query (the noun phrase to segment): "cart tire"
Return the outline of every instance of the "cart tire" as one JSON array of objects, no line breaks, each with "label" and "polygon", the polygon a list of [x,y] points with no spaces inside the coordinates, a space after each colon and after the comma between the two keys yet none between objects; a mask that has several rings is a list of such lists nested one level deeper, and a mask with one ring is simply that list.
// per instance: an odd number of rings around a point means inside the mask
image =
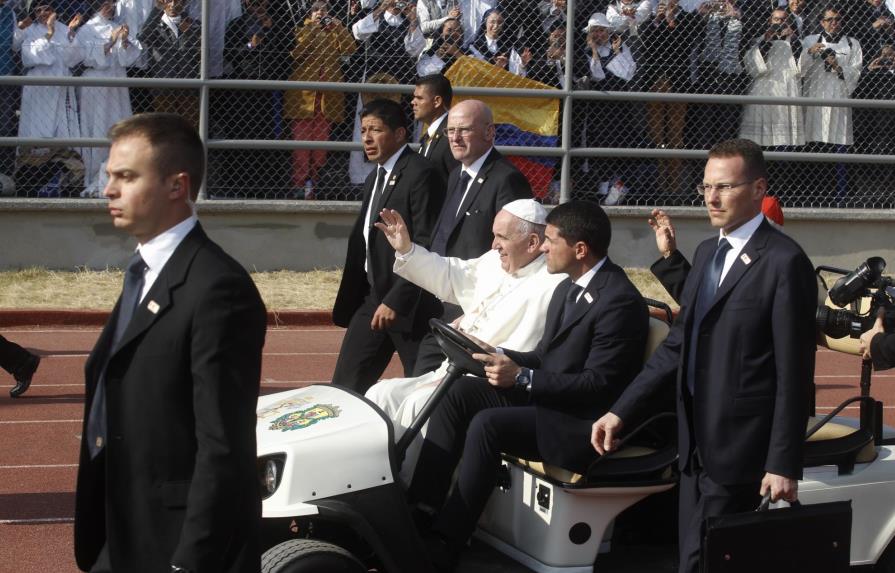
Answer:
[{"label": "cart tire", "polygon": [[308,539],[293,539],[279,544],[266,551],[262,556],[261,568],[263,573],[366,573],[368,569],[348,551],[343,548],[333,544],[321,541]]}]

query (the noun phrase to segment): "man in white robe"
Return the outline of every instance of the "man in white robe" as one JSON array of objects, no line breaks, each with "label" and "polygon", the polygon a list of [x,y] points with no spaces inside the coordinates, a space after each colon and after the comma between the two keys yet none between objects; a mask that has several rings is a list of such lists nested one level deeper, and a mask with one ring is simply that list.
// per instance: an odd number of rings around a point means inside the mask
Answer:
[{"label": "man in white robe", "polygon": [[[13,42],[14,49],[21,52],[22,61],[27,76],[50,77],[71,77],[71,68],[83,60],[83,51],[75,30],[81,17],[75,16],[73,29],[56,20],[57,16],[49,2],[38,2],[34,7],[34,20],[27,19],[16,29]],[[27,85],[22,88],[21,112],[18,135],[22,138],[76,138],[80,136],[77,100],[74,87],[61,86],[39,86]]]},{"label": "man in white robe", "polygon": [[[528,351],[534,349],[543,334],[547,308],[555,286],[565,278],[564,274],[549,274],[540,248],[546,223],[546,210],[532,199],[522,199],[507,203],[494,219],[494,249],[475,259],[465,260],[441,256],[411,242],[402,220],[391,226],[377,223],[396,250],[395,273],[427,290],[444,301],[461,306],[465,314],[454,323],[461,330],[492,345]],[[400,436],[415,418],[446,373],[446,360],[438,369],[418,377],[381,380],[368,390],[366,396],[381,407],[394,422],[396,437]],[[407,452],[401,475],[409,484],[420,444],[417,439]],[[390,221],[389,213],[383,213],[383,221]]]},{"label": "man in white robe", "polygon": [[[746,71],[753,79],[749,95],[796,98],[801,94],[799,68],[793,53],[791,39],[795,31],[788,25],[786,10],[778,9],[771,13],[767,32],[755,39],[751,48],[746,52],[743,62]],[[739,137],[751,140],[764,147],[802,146],[805,142],[802,115],[803,111],[800,106],[746,104],[744,108]]]},{"label": "man in white robe", "polygon": [[[836,8],[830,8],[823,11],[821,22],[824,32],[807,36],[804,40],[799,64],[803,78],[803,92],[806,97],[849,99],[859,83],[862,67],[862,51],[860,43],[854,38],[842,34],[842,11]],[[805,129],[807,141],[838,145],[853,145],[852,108],[846,107],[807,106],[805,110]]]},{"label": "man in white robe", "polygon": [[[122,24],[115,20],[115,3],[111,0],[104,0],[95,14],[77,33],[84,52],[85,77],[108,77],[127,78],[126,68],[134,64],[140,56],[142,48],[134,33],[126,23]],[[128,87],[85,87],[79,87],[80,107],[80,124],[82,137],[104,138],[112,125],[133,114]],[[80,149],[85,168],[85,189],[80,195],[87,197],[101,197],[103,190],[101,171],[110,149],[103,147],[89,147]]]}]

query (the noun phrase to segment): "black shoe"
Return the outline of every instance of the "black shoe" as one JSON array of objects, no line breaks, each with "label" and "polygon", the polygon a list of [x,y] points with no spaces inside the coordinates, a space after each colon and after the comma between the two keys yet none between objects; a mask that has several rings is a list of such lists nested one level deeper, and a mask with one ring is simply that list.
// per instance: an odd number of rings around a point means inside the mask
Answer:
[{"label": "black shoe", "polygon": [[14,398],[18,397],[25,393],[30,386],[32,378],[38,367],[41,359],[39,355],[30,354],[24,365],[20,367],[18,371],[13,375],[17,383],[9,392],[10,396]]}]

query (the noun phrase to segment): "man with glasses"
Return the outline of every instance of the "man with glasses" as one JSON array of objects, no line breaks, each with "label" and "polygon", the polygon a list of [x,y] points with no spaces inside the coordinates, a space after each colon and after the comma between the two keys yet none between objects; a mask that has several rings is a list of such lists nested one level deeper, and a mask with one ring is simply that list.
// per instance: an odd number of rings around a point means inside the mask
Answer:
[{"label": "man with glasses", "polygon": [[645,412],[648,397],[671,384],[676,384],[680,481],[679,545],[681,573],[698,572],[702,522],[706,517],[753,510],[766,492],[772,500],[797,500],[810,385],[814,375],[816,282],[809,259],[794,240],[772,227],[761,214],[761,204],[768,187],[765,162],[760,146],[748,140],[729,140],[712,147],[698,192],[704,196],[711,225],[719,230],[719,236],[705,241],[696,250],[693,268],[682,293],[680,315],[664,343],[649,359],[640,374],[603,417],[593,424],[592,445],[600,454],[615,448],[622,429],[634,426]]},{"label": "man with glasses", "polygon": [[[495,128],[491,111],[486,104],[477,100],[466,100],[450,108],[444,132],[454,158],[460,163],[448,176],[445,201],[434,229],[429,250],[443,256],[464,259],[475,259],[491,249],[493,238],[492,229],[494,218],[504,205],[518,199],[532,198],[531,187],[524,175],[494,148]],[[430,333],[422,340],[414,371],[415,376],[437,369],[445,357]],[[441,319],[450,322],[463,314],[459,306],[445,304]]]}]

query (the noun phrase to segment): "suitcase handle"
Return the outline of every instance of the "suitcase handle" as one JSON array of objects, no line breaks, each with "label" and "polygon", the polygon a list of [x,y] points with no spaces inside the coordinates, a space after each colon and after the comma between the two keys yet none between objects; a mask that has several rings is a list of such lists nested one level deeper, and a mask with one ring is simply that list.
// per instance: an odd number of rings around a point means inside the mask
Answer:
[{"label": "suitcase handle", "polygon": [[[771,495],[769,490],[764,495],[759,505],[755,511],[758,512],[767,511],[769,510],[770,500]],[[794,500],[793,502],[789,502],[790,507],[801,507],[801,504],[799,500]]]}]

